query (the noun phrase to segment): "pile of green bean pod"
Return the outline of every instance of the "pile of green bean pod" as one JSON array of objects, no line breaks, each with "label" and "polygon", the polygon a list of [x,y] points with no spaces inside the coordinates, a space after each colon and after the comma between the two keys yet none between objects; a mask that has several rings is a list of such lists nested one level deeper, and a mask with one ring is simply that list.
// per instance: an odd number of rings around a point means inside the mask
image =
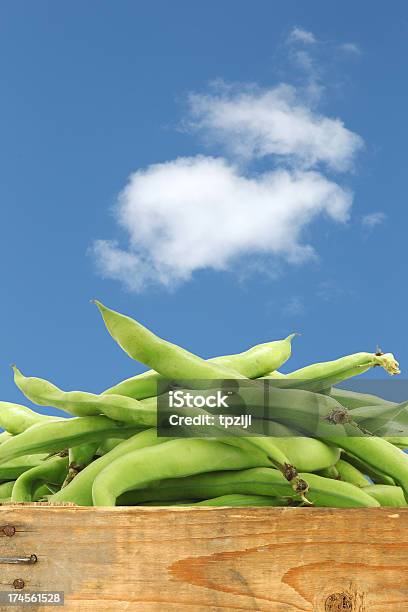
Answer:
[{"label": "pile of green bean pod", "polygon": [[[291,357],[294,333],[282,339],[256,345],[241,353],[205,359],[159,337],[135,320],[94,301],[112,338],[129,356],[150,369],[103,390],[98,394],[82,391],[63,390],[45,379],[26,375],[13,365],[15,383],[24,396],[35,405],[58,409],[61,416],[51,416],[22,405],[3,401],[0,406],[0,504],[45,501],[54,505],[107,506],[175,505],[196,506],[312,506],[345,508],[386,506],[395,507],[408,506],[408,430],[408,402],[398,404],[377,396],[349,391],[333,386],[380,366],[390,375],[399,374],[399,365],[392,354],[360,352],[330,361],[312,364],[286,374],[278,371]],[[213,427],[210,437],[162,437],[158,428],[158,394],[167,380],[177,380],[181,387],[198,390],[197,381],[231,381],[246,382],[251,410],[263,433],[244,436],[238,426],[227,433],[220,427]],[[186,407],[186,414],[192,416],[208,414],[202,408]],[[269,389],[266,399],[265,384]]]}]

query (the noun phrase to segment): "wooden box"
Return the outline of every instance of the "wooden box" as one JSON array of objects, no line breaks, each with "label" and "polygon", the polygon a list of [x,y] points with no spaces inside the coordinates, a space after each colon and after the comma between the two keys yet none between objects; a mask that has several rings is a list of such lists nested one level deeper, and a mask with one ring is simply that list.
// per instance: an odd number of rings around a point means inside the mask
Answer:
[{"label": "wooden box", "polygon": [[311,508],[93,508],[22,505],[0,507],[0,558],[37,556],[28,564],[0,563],[0,591],[65,591],[65,608],[38,606],[35,610],[101,611],[160,610],[189,611],[199,610],[320,611],[406,611],[408,607],[408,510],[388,508],[343,510]]}]

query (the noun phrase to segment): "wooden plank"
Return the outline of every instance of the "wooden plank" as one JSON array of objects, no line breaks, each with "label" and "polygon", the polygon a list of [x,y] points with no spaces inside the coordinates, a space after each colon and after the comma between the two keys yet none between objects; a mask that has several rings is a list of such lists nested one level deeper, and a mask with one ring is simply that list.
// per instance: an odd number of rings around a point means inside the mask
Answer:
[{"label": "wooden plank", "polygon": [[[342,510],[311,508],[196,508],[89,508],[37,506],[0,506],[0,557],[37,554],[38,562],[31,566],[0,565],[0,591],[11,589],[15,579],[24,580],[23,592],[33,590],[56,590],[65,592],[66,604],[64,610],[99,612],[115,610],[190,610],[329,611],[346,610],[375,612],[384,610],[405,611],[408,607],[408,509],[358,509]],[[4,525],[14,526],[17,533],[8,536],[1,530]],[[43,606],[36,610],[52,610]]]}]

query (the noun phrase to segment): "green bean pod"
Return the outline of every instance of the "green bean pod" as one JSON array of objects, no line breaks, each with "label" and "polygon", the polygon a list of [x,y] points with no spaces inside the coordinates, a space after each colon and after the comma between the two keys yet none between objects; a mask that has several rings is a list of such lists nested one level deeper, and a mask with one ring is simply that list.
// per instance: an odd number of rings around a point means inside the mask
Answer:
[{"label": "green bean pod", "polygon": [[385,405],[378,405],[355,408],[350,412],[354,421],[361,427],[380,437],[390,436],[394,436],[402,437],[408,435],[408,402],[404,402],[399,404],[395,404],[391,406]]},{"label": "green bean pod", "polygon": [[175,500],[171,502],[163,502],[159,501],[147,502],[139,505],[142,506],[148,506],[146,507],[154,506],[158,507],[173,506],[185,506],[194,505],[199,500],[194,500],[184,499],[182,500]]},{"label": "green bean pod", "polygon": [[97,441],[113,436],[122,437],[127,435],[132,430],[132,426],[119,423],[103,416],[64,419],[36,424],[0,445],[0,464],[18,457],[29,454],[44,453],[56,453],[76,445]]},{"label": "green bean pod", "polygon": [[21,456],[1,464],[0,467],[0,480],[14,480],[26,471],[41,464],[47,458],[47,454],[26,454],[28,455]]},{"label": "green bean pod", "polygon": [[331,438],[325,440],[342,448],[367,463],[375,469],[383,472],[401,486],[404,491],[404,495],[408,498],[408,456],[402,451],[385,440],[377,437],[360,436],[356,437]]},{"label": "green bean pod", "polygon": [[330,391],[330,395],[342,405],[348,409],[352,410],[356,408],[379,405],[392,407],[396,403],[384,399],[375,395],[369,394],[333,387]]},{"label": "green bean pod", "polygon": [[405,450],[408,449],[408,437],[402,436],[393,436],[387,437],[389,436],[384,436],[384,439],[389,442],[401,449]]},{"label": "green bean pod", "polygon": [[29,427],[35,424],[55,420],[56,417],[40,414],[22,405],[0,401],[0,427],[4,429],[11,434],[15,435],[24,431]]},{"label": "green bean pod", "polygon": [[235,470],[258,466],[271,465],[265,453],[258,452],[254,449],[249,453],[227,444],[211,440],[189,439],[179,439],[166,442],[158,446],[150,447],[131,452],[116,459],[97,475],[92,490],[94,506],[114,506],[118,497],[127,490],[142,488],[169,477],[183,477],[198,473],[217,471],[221,468]]},{"label": "green bean pod", "polygon": [[47,482],[54,484],[61,484],[64,480],[66,476],[68,467],[68,457],[57,457],[49,458],[40,465],[33,468],[24,473],[16,480],[12,491],[11,500],[14,502],[26,502],[33,501],[33,494],[39,484]]},{"label": "green bean pod", "polygon": [[117,446],[122,443],[123,440],[115,438],[107,438],[103,440],[100,443],[96,452],[96,454],[98,457],[106,454],[112,450]]},{"label": "green bean pod", "polygon": [[377,484],[368,486],[363,490],[379,502],[381,506],[392,507],[407,507],[408,505],[404,495],[403,491],[400,487],[396,486],[384,485],[379,485]]},{"label": "green bean pod", "polygon": [[371,481],[376,484],[383,484],[388,485],[395,486],[395,481],[390,477],[385,474],[380,470],[374,468],[366,462],[358,458],[350,453],[342,453],[347,462],[356,468],[362,473],[367,476],[368,476]]},{"label": "green bean pod", "polygon": [[46,406],[53,406],[76,416],[95,416],[103,414],[112,419],[148,427],[156,425],[156,408],[148,403],[142,403],[130,398],[116,395],[108,395],[104,396],[80,391],[65,392],[46,380],[34,377],[25,377],[14,365],[14,379],[16,384],[26,397],[36,404]]},{"label": "green bean pod", "polygon": [[[110,464],[114,458],[119,457],[131,451],[161,443],[166,442],[167,438],[158,438],[155,430],[148,430],[132,437],[127,443],[123,442],[116,448],[102,457],[95,461],[75,477],[74,481],[70,483],[62,490],[50,498],[50,502],[57,503],[64,501],[71,501],[79,505],[92,505],[92,484],[97,475],[105,466]],[[264,438],[262,445],[267,453],[274,456],[282,471],[292,483],[292,487],[302,495],[307,489],[305,481],[299,479],[295,470],[293,469],[285,455],[278,449],[273,446],[273,439]],[[227,442],[245,453],[259,455],[259,450],[254,443],[252,438],[230,438]]]},{"label": "green bean pod", "polygon": [[269,388],[266,397],[263,385],[254,384],[245,390],[245,403],[251,407],[251,413],[262,416],[266,410],[268,418],[321,439],[339,436],[362,436],[362,430],[353,421],[351,413],[330,396],[299,389],[291,389]]},{"label": "green bean pod", "polygon": [[338,473],[339,478],[344,481],[348,482],[358,487],[366,488],[370,483],[363,473],[355,467],[346,461],[341,458],[336,464],[336,469]]},{"label": "green bean pod", "polygon": [[115,459],[133,451],[165,442],[167,438],[159,438],[155,429],[151,429],[137,433],[132,437],[122,442],[111,450],[90,464],[83,470],[63,489],[49,497],[49,503],[71,502],[81,506],[93,506],[92,493],[92,489],[93,483],[98,474],[106,467],[110,465]]},{"label": "green bean pod", "polygon": [[218,507],[247,507],[270,506],[278,507],[280,506],[288,506],[288,501],[284,499],[255,495],[230,494],[194,503],[193,506]]},{"label": "green bean pod", "polygon": [[7,431],[4,431],[0,433],[0,445],[4,442],[12,437],[12,434]]},{"label": "green bean pod", "polygon": [[[256,381],[247,381],[251,384],[245,388],[245,405],[250,405],[252,414],[263,416],[266,410],[269,418],[317,437],[328,436],[362,435],[361,430],[353,423],[348,411],[328,396],[307,391],[294,389],[269,389],[266,398],[265,391],[265,385]],[[298,481],[297,474],[286,455],[271,436],[256,436],[244,438],[246,441],[266,453],[275,466],[279,468],[291,483],[297,492],[303,484]],[[238,428],[230,428],[227,436],[224,428],[215,425],[211,430],[214,437],[222,437],[225,443],[240,447],[243,443],[243,431]],[[194,408],[194,415],[206,412]],[[238,395],[238,399],[242,407],[242,397]],[[187,411],[187,407],[183,406],[183,413]],[[200,392],[200,397],[208,392]],[[150,402],[150,400],[144,400],[140,403]]]},{"label": "green bean pod", "polygon": [[220,364],[205,360],[190,352],[157,336],[135,320],[112,310],[106,307],[98,301],[94,300],[103,318],[106,327],[111,336],[130,357],[153,369],[167,379],[174,380],[193,379],[200,380],[231,379],[245,379],[246,377]]},{"label": "green bean pod", "polygon": [[[232,355],[216,357],[208,360],[210,362],[221,365],[248,378],[253,379],[260,377],[269,372],[278,368],[288,360],[291,354],[291,344],[292,340],[296,334],[291,334],[285,339],[257,345],[242,353]],[[139,400],[156,396],[159,382],[166,379],[152,369],[143,373],[125,380],[110,388],[104,391],[102,395],[107,394],[115,394],[127,396]]]},{"label": "green bean pod", "polygon": [[340,458],[340,449],[325,443],[315,438],[309,437],[304,437],[293,429],[272,421],[265,422],[265,434],[272,437],[273,442],[284,454],[287,458],[288,462],[295,467],[298,472],[315,472],[333,466]]},{"label": "green bean pod", "polygon": [[[150,501],[170,501],[184,498],[199,499],[206,499],[233,494],[260,495],[291,499],[298,501],[299,497],[294,493],[290,485],[278,470],[262,467],[235,471],[224,471],[200,474],[195,476],[180,478],[173,478],[161,481],[147,488],[127,491],[118,497],[118,505],[135,505]],[[361,489],[345,482],[327,479],[315,474],[300,473],[299,476],[307,480],[310,486],[308,498],[315,506],[344,508],[357,507],[374,507],[380,505]]]},{"label": "green bean pod", "polygon": [[94,460],[95,456],[100,444],[98,441],[75,446],[69,449],[69,463],[67,476],[62,484],[62,488],[68,485],[77,475],[81,471]]},{"label": "green bean pod", "polygon": [[[383,354],[378,354],[362,352],[342,357],[336,360],[318,363],[313,364],[289,373],[285,375],[285,380],[310,380],[327,381],[327,386],[331,386],[350,378],[361,374],[376,366],[384,368],[387,373],[391,375],[400,374],[399,365],[395,358],[391,353]],[[275,373],[271,372],[266,378],[275,378]],[[277,378],[281,378],[280,372]]]},{"label": "green bean pod", "polygon": [[0,484],[0,504],[4,502],[6,502],[10,501],[14,485],[14,481],[9,481],[11,482],[5,482]]},{"label": "green bean pod", "polygon": [[[41,483],[35,488],[33,493],[32,496],[32,501],[35,502],[42,501],[46,501],[46,497],[50,494],[50,490],[48,484]],[[55,485],[53,486],[57,486],[59,485]]]},{"label": "green bean pod", "polygon": [[339,479],[339,473],[336,467],[337,466],[332,465],[332,466],[327,467],[317,471],[317,474],[323,477],[331,479]]}]

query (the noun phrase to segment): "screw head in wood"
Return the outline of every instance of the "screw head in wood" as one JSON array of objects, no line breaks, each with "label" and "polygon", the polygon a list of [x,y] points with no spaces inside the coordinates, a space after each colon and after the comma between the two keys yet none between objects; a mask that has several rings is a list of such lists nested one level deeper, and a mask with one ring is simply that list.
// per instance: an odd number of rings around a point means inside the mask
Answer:
[{"label": "screw head in wood", "polygon": [[12,536],[16,533],[16,530],[14,526],[10,525],[7,525],[3,527],[2,530],[5,536],[11,537]]},{"label": "screw head in wood", "polygon": [[348,594],[343,592],[341,593],[334,593],[328,596],[325,602],[325,612],[332,612],[353,611],[353,602],[352,597]]},{"label": "screw head in wood", "polygon": [[25,585],[25,584],[24,580],[20,579],[15,579],[13,582],[13,587],[16,589],[23,589]]}]

